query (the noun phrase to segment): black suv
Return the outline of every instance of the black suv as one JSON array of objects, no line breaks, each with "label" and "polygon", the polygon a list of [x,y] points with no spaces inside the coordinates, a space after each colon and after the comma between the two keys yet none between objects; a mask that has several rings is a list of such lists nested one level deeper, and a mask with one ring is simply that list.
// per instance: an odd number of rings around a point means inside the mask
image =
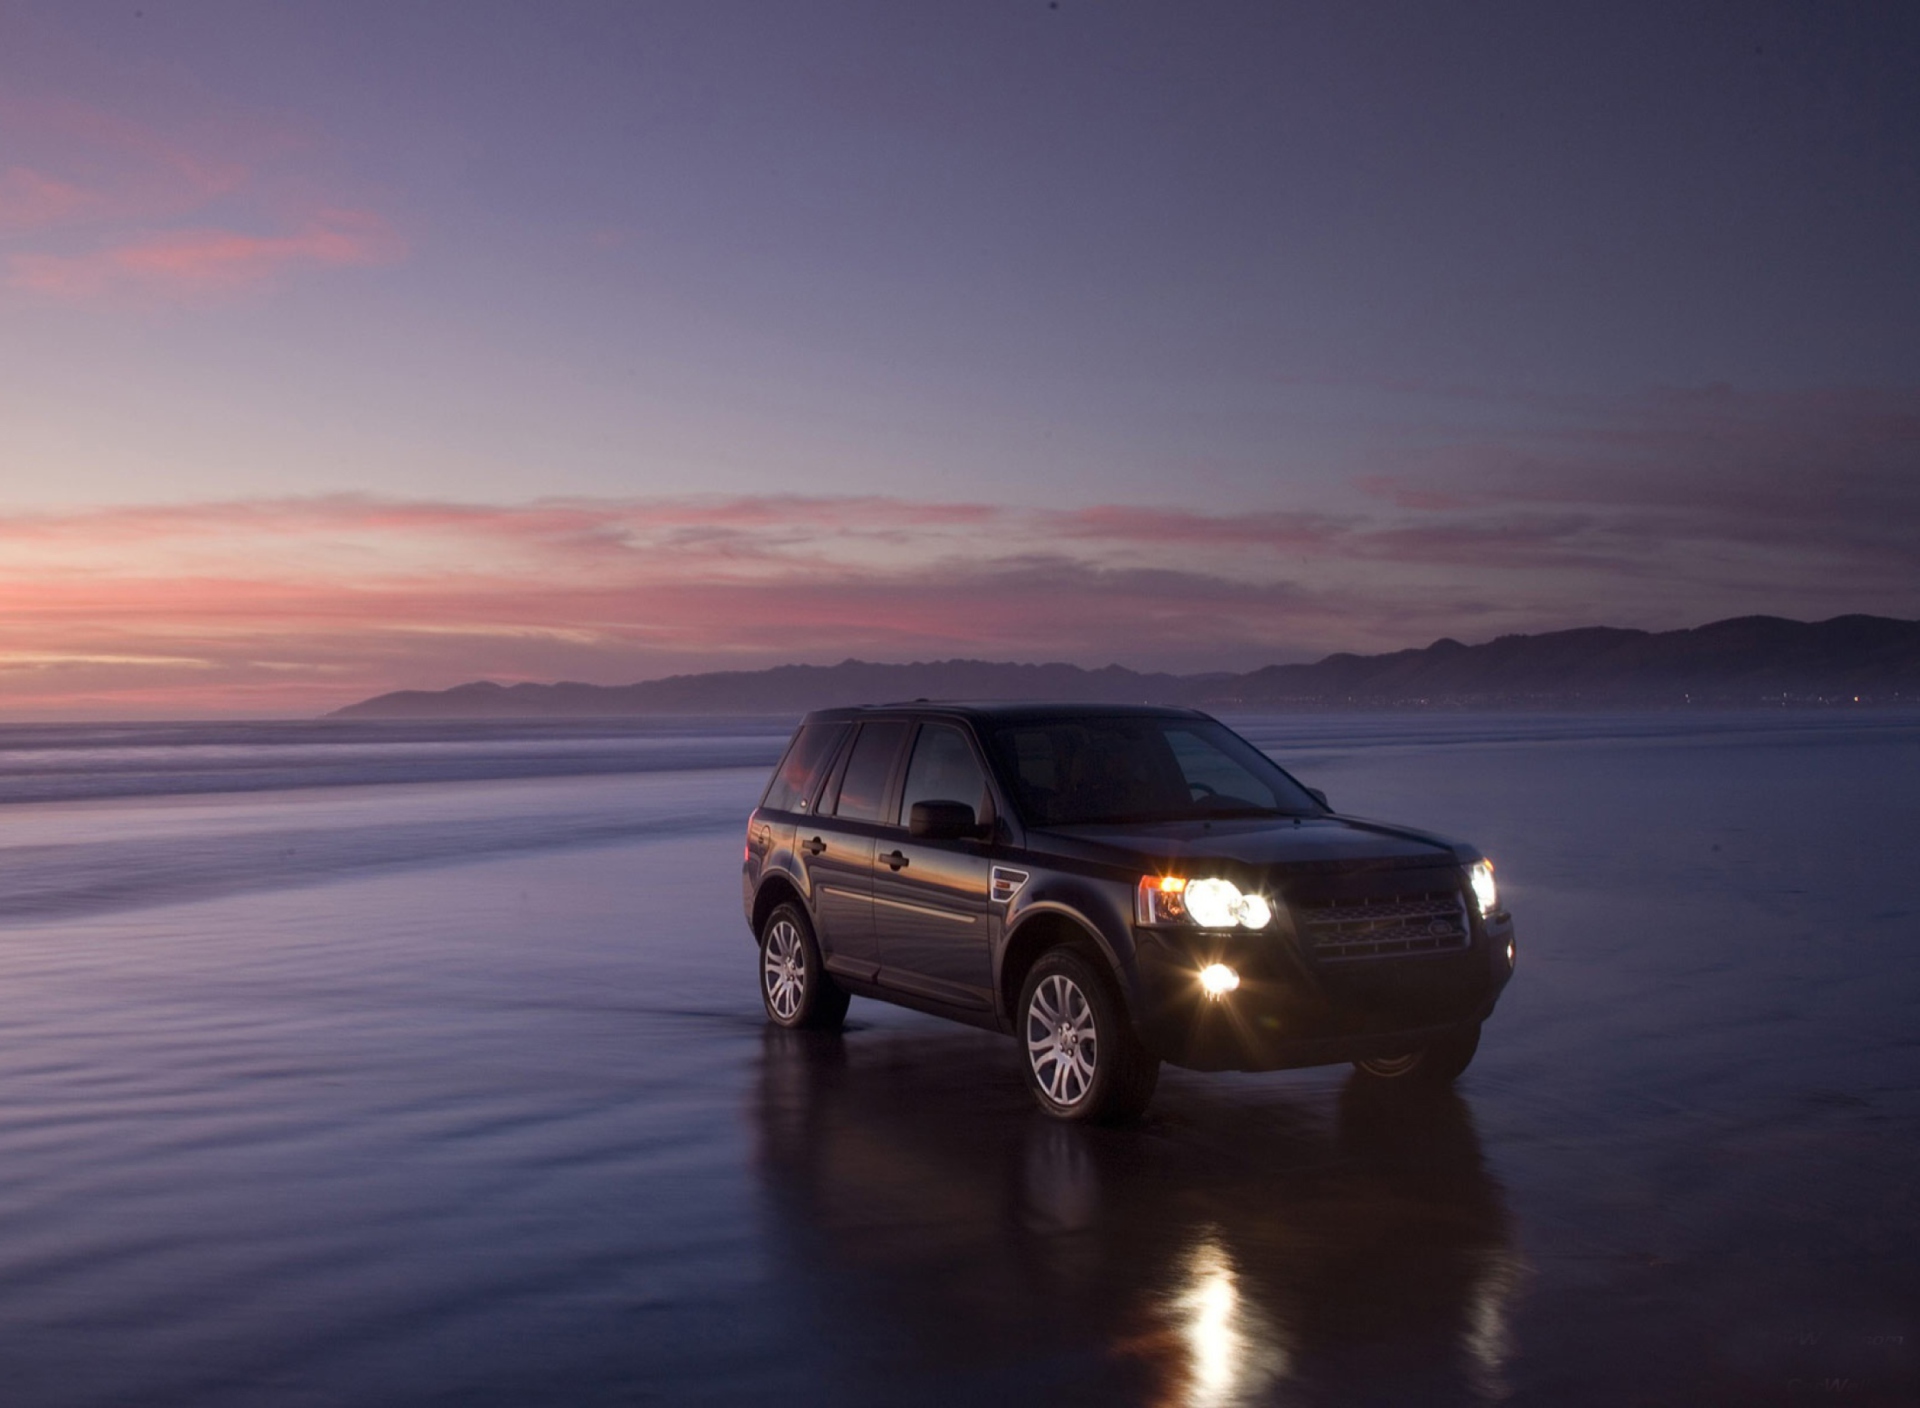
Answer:
[{"label": "black suv", "polygon": [[758,945],[766,1013],[782,1027],[837,1027],[856,993],[1015,1035],[1026,1048],[1021,1067],[1041,1107],[1059,1118],[1113,1120],[1137,1116],[1150,1101],[1161,1060],[1201,1070],[1264,1070],[1352,1061],[1365,1077],[1407,1085],[1448,1083],[1466,1067],[1515,962],[1513,922],[1498,902],[1490,863],[1473,848],[1408,828],[1343,817],[1240,736],[1198,711],[1149,707],[919,704],[817,711],[802,721],[747,828],[744,903]]}]

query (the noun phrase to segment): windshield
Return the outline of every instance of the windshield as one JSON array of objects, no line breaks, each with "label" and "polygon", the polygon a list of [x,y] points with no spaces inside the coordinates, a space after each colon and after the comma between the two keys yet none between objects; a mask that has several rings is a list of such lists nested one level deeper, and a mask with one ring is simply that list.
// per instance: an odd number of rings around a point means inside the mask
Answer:
[{"label": "windshield", "polygon": [[1177,717],[1091,715],[1008,724],[993,732],[1000,767],[1022,816],[1033,825],[1153,822],[1195,819],[1312,815],[1322,810],[1305,789],[1250,744],[1215,721]]}]

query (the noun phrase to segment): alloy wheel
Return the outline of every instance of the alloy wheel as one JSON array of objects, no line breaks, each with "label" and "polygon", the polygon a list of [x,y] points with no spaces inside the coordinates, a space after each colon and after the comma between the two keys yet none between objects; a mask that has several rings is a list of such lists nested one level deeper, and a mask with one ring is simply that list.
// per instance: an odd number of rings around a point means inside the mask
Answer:
[{"label": "alloy wheel", "polygon": [[807,977],[805,948],[797,927],[789,920],[783,918],[776,921],[768,930],[763,952],[763,980],[769,1009],[781,1022],[792,1022],[797,1015],[804,999]]},{"label": "alloy wheel", "polygon": [[1046,976],[1035,990],[1026,1015],[1026,1035],[1030,1061],[1037,1082],[1048,1098],[1063,1107],[1072,1107],[1085,1098],[1091,1088],[1099,1058],[1099,1037],[1092,1007],[1082,989],[1067,975],[1055,973]]}]

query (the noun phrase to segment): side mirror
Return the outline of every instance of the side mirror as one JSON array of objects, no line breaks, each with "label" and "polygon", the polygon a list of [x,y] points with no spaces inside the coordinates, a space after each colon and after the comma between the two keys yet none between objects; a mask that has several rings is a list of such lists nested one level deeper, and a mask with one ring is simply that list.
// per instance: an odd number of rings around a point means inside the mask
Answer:
[{"label": "side mirror", "polygon": [[981,832],[973,806],[950,800],[931,800],[912,804],[909,817],[909,835],[915,838],[930,840],[948,840],[975,837]]},{"label": "side mirror", "polygon": [[1325,810],[1332,811],[1331,807],[1325,792],[1319,789],[1310,787],[1305,789],[1310,796]]}]

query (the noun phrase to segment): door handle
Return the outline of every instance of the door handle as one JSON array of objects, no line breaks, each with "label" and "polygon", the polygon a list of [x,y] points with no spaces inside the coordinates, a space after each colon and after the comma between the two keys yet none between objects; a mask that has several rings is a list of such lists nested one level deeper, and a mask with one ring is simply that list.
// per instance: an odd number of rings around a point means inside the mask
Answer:
[{"label": "door handle", "polygon": [[879,860],[887,864],[893,872],[897,872],[909,864],[909,858],[897,849],[889,854],[880,856]]},{"label": "door handle", "polygon": [[821,837],[815,836],[801,844],[801,849],[814,856],[820,855],[827,849],[827,845]]}]

